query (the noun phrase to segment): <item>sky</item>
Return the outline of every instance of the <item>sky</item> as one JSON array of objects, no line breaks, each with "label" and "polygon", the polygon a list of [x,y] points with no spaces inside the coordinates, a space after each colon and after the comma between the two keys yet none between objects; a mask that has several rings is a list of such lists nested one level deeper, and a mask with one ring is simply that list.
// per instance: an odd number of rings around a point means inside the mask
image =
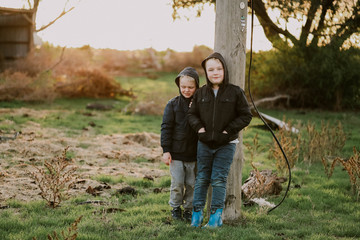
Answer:
[{"label": "sky", "polygon": [[[149,48],[151,47],[159,51],[165,50],[169,48],[178,51],[191,51],[195,45],[203,45],[213,48],[214,44],[215,24],[215,15],[214,6],[207,5],[202,13],[201,17],[195,17],[195,11],[185,10],[181,13],[182,18],[173,21],[172,14],[171,0],[73,0],[69,0],[66,9],[75,6],[75,9],[64,16],[54,24],[48,28],[38,33],[41,39],[50,43],[56,46],[79,47],[89,45],[94,48],[109,48],[121,50],[132,50]],[[37,21],[37,28],[45,25],[59,15],[65,6],[65,0],[42,0],[39,7]],[[266,38],[259,23],[255,20],[253,51],[271,49],[271,44]],[[22,7],[26,1],[24,1],[19,5],[20,0],[2,0],[0,5],[4,7]],[[248,30],[247,44],[247,48],[250,49],[250,30]],[[250,16],[248,19],[248,29],[250,26]]]}]

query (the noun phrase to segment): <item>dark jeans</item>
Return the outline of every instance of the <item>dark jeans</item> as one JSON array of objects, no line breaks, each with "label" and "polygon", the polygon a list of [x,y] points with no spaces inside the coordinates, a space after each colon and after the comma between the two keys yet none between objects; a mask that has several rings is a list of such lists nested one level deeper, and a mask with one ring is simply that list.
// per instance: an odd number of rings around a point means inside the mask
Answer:
[{"label": "dark jeans", "polygon": [[197,173],[194,194],[193,204],[195,211],[198,211],[204,209],[206,200],[207,192],[210,183],[213,189],[211,204],[211,209],[215,209],[224,208],[225,199],[226,195],[226,189],[227,179],[230,167],[232,162],[236,147],[236,143],[229,143],[225,145],[215,149],[211,149],[205,144],[198,140],[197,161]]}]

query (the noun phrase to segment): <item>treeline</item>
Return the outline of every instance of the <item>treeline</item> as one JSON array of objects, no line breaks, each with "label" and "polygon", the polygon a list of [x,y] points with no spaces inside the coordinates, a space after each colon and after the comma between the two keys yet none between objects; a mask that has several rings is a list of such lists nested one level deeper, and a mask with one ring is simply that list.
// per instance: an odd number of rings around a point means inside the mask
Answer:
[{"label": "treeline", "polygon": [[[121,88],[121,84],[115,81],[114,76],[145,76],[152,79],[156,79],[159,72],[178,72],[186,66],[194,66],[202,76],[203,72],[200,65],[202,60],[211,53],[212,49],[205,46],[195,46],[192,52],[177,52],[169,49],[165,51],[157,51],[153,49],[148,49],[132,51],[121,51],[110,49],[94,49],[88,46],[66,49],[46,44],[29,54],[28,58],[15,61],[10,64],[0,60],[0,100],[32,100],[53,99],[57,97],[115,97],[119,95],[132,95],[132,93]],[[253,97],[257,99],[284,94],[289,95],[290,99],[289,106],[299,108],[316,108],[333,110],[360,109],[360,49],[352,48],[339,50],[328,47],[301,48],[294,47],[283,50],[274,50],[263,52],[253,53],[253,59],[251,75],[251,86]],[[247,66],[249,66],[249,54],[247,54]],[[45,92],[42,88],[48,88]]]},{"label": "treeline", "polygon": [[110,49],[94,49],[86,45],[80,48],[67,48],[55,47],[45,43],[41,48],[35,49],[26,58],[17,60],[12,62],[5,61],[0,59],[0,100],[43,101],[50,101],[56,98],[67,97],[114,98],[125,95],[131,97],[135,96],[130,90],[122,89],[121,84],[114,78],[117,76],[144,76],[155,80],[160,72],[178,72],[185,66],[190,65],[200,69],[200,62],[213,51],[209,48],[204,46],[195,46],[192,52],[178,52],[170,50],[158,52],[153,49],[148,49],[132,51],[121,51]]},{"label": "treeline", "polygon": [[343,49],[336,49],[331,46],[323,47],[295,47],[284,50],[273,50],[266,52],[257,53],[253,55],[252,87],[255,96],[259,98],[273,96],[279,94],[286,94],[290,96],[290,106],[297,108],[316,108],[332,110],[360,109],[360,49],[355,48]]}]

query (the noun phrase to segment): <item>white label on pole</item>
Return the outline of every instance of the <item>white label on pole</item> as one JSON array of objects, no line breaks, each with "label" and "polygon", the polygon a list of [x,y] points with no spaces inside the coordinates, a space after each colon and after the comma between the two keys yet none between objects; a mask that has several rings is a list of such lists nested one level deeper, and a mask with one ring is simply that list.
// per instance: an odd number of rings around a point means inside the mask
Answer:
[{"label": "white label on pole", "polygon": [[245,3],[244,2],[240,2],[240,8],[243,9],[245,8]]}]

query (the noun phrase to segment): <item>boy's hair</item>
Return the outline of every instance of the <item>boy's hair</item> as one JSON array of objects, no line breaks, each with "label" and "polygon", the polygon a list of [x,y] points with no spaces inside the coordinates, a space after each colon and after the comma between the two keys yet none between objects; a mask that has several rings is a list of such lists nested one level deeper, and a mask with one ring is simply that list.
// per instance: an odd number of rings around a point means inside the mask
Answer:
[{"label": "boy's hair", "polygon": [[190,67],[186,67],[181,71],[175,79],[175,82],[178,87],[179,87],[179,83],[180,77],[184,76],[188,76],[193,78],[195,81],[196,88],[199,88],[199,77],[197,72],[195,68]]},{"label": "boy's hair", "polygon": [[206,65],[209,60],[215,60],[221,63],[221,64],[224,68],[222,61],[219,59],[214,57],[212,58],[206,59],[206,61],[204,63],[205,69],[206,67]]},{"label": "boy's hair", "polygon": [[186,78],[193,81],[195,84],[196,86],[196,80],[192,77],[187,75],[183,75],[179,77],[179,80]]}]

